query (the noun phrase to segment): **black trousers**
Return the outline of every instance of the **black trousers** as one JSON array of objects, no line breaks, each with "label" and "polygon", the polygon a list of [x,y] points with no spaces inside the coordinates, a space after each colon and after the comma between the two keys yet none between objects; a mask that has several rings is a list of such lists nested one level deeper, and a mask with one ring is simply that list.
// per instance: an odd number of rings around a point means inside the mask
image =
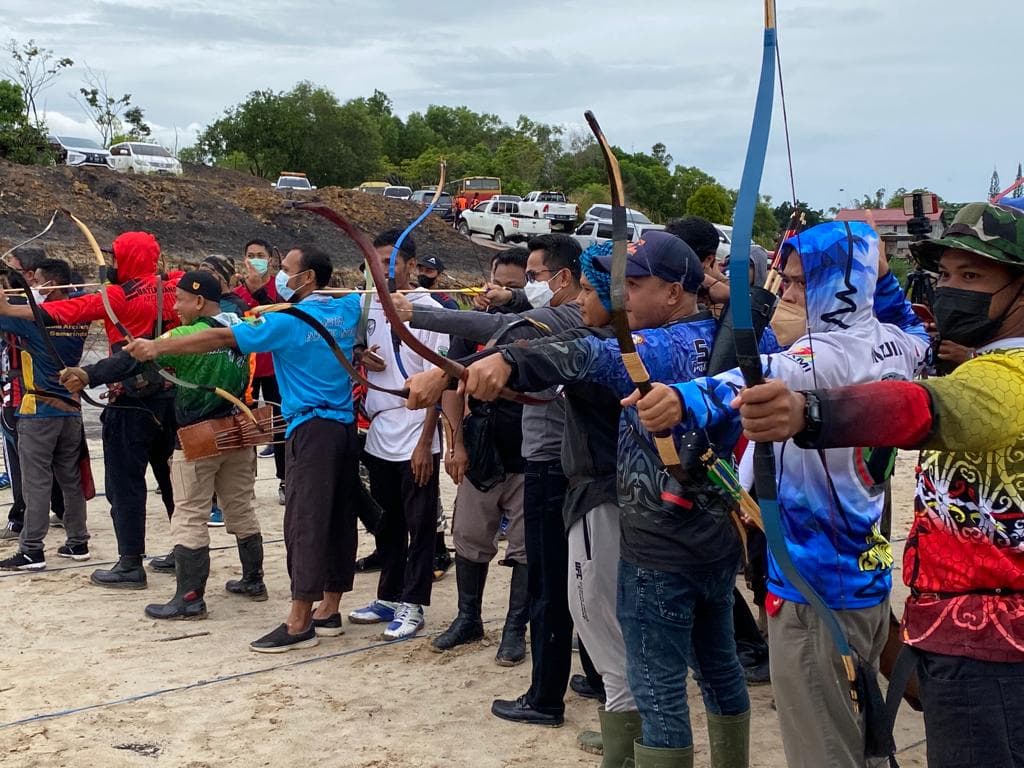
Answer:
[{"label": "black trousers", "polygon": [[146,483],[146,467],[153,463],[154,469],[166,467],[169,485],[169,461],[174,449],[176,428],[174,412],[174,401],[172,397],[155,397],[144,399],[120,397],[115,405],[128,407],[108,407],[101,412],[104,458],[105,494],[111,506],[111,513],[120,556],[140,556],[146,553],[145,539],[147,490]]},{"label": "black trousers", "polygon": [[927,741],[927,763],[930,768],[959,768],[963,766],[987,766],[1003,768],[1021,768],[1024,764],[1024,709],[1020,706],[1024,695],[1024,663],[999,663],[918,651],[918,672]]},{"label": "black trousers", "polygon": [[358,445],[355,425],[326,419],[315,418],[296,426],[286,444],[287,470],[285,497],[284,533],[292,600],[319,601],[325,592],[347,592],[352,590],[357,539],[355,498],[358,479]]},{"label": "black trousers", "polygon": [[363,453],[363,461],[369,473],[371,494],[383,510],[384,517],[376,537],[378,552],[382,559],[382,568],[378,586],[377,599],[429,606],[433,579],[433,564],[439,496],[439,453],[433,456],[434,472],[426,486],[418,486],[413,477],[409,461],[392,462]]},{"label": "black trousers", "polygon": [[[252,382],[252,398],[257,401],[261,396],[264,401],[271,404],[274,416],[278,418],[281,414],[280,399],[281,401],[279,386],[274,375],[254,378]],[[285,482],[286,466],[285,460],[286,452],[284,443],[280,442],[284,440],[284,431],[274,434],[275,445],[273,445],[276,476],[280,482]]]},{"label": "black trousers", "polygon": [[530,617],[530,633],[532,664],[531,686],[527,694],[528,702],[537,710],[560,714],[564,712],[564,698],[570,674],[573,626],[568,604],[568,546],[562,511],[567,482],[559,461],[539,462],[527,461],[525,470],[524,499],[525,541],[529,569]]}]

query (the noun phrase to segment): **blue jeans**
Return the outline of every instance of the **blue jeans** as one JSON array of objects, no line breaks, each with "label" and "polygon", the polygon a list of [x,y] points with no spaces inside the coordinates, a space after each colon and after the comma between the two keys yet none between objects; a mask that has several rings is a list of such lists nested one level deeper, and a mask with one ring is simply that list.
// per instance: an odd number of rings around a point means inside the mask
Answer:
[{"label": "blue jeans", "polygon": [[642,743],[646,746],[662,748],[686,748],[693,744],[686,690],[687,669],[692,667],[708,712],[719,715],[736,715],[747,711],[750,706],[744,675],[736,651],[732,614],[736,563],[675,573],[637,567],[619,560],[617,613],[625,640],[628,682],[642,719]]}]

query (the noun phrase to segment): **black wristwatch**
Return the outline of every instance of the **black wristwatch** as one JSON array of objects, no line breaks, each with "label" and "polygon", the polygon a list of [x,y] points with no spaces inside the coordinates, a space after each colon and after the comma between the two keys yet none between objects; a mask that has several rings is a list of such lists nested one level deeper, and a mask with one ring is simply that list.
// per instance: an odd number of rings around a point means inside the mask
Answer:
[{"label": "black wristwatch", "polygon": [[822,431],[822,414],[820,397],[813,391],[800,391],[805,398],[804,413],[804,427],[802,431],[793,436],[793,441],[799,447],[805,449],[814,449]]}]

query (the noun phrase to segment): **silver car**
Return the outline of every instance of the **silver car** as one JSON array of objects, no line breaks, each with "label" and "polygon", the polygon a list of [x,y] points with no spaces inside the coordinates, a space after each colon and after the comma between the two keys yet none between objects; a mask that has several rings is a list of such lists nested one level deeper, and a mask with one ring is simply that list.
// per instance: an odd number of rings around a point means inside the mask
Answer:
[{"label": "silver car", "polygon": [[48,142],[56,154],[58,164],[63,164],[71,166],[86,166],[111,167],[110,152],[95,141],[86,138],[54,135],[48,135]]}]

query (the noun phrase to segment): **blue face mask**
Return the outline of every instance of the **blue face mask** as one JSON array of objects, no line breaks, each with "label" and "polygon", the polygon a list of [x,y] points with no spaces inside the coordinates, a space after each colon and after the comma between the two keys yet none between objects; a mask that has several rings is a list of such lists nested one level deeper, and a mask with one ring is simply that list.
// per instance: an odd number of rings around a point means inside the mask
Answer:
[{"label": "blue face mask", "polygon": [[296,291],[288,285],[288,283],[290,276],[282,270],[275,275],[275,287],[280,297],[286,301],[290,301],[293,297]]}]

